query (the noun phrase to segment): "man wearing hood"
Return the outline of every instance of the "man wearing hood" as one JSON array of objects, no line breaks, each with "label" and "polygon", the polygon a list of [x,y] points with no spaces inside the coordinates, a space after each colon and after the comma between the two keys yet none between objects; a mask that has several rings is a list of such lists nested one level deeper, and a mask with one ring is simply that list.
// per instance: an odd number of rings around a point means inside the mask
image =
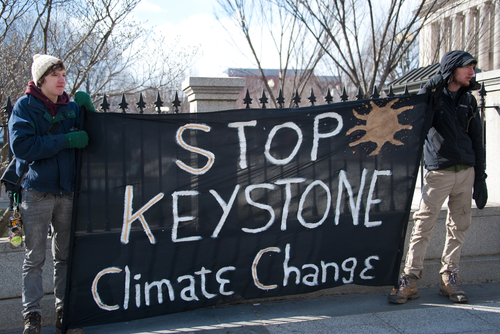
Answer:
[{"label": "man wearing hood", "polygon": [[424,157],[426,172],[419,210],[414,215],[414,227],[412,232],[404,270],[397,286],[388,297],[389,303],[402,304],[419,297],[417,289],[417,280],[422,278],[425,253],[438,215],[444,202],[448,197],[448,215],[446,221],[446,240],[441,259],[441,283],[439,293],[454,302],[463,303],[468,301],[468,297],[459,287],[457,282],[460,256],[465,234],[471,223],[471,202],[474,197],[477,208],[482,209],[486,205],[487,197],[485,166],[485,155],[482,139],[482,128],[476,100],[469,90],[475,85],[471,81],[475,74],[474,69],[477,62],[469,53],[462,51],[450,51],[443,56],[438,74],[429,80],[419,93],[432,93],[435,98],[435,103],[433,120],[425,142]]},{"label": "man wearing hood", "polygon": [[52,250],[54,258],[54,292],[57,315],[56,331],[60,331],[65,289],[73,199],[76,171],[75,159],[76,149],[87,147],[88,139],[86,132],[78,129],[80,117],[80,106],[85,105],[87,109],[94,110],[87,93],[77,92],[85,103],[76,103],[70,100],[68,94],[64,91],[66,83],[66,70],[62,61],[53,56],[36,54],[33,58],[32,71],[33,81],[29,82],[24,96],[17,100],[8,124],[10,144],[12,151],[16,157],[18,175],[23,175],[21,210],[26,245],[22,276],[22,293],[23,315],[25,322],[24,334],[36,334],[41,332],[41,301],[44,295],[42,279],[42,269],[45,261],[47,234],[50,225],[52,233]]}]

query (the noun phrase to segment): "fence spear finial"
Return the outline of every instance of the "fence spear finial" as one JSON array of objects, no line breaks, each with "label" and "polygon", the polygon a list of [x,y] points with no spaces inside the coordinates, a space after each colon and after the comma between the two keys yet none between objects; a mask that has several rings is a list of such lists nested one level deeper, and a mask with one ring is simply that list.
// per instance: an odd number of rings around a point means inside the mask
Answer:
[{"label": "fence spear finial", "polygon": [[283,108],[285,101],[285,100],[282,93],[282,89],[280,87],[278,98],[276,99],[278,103],[280,109]]},{"label": "fence spear finial", "polygon": [[161,99],[159,92],[157,92],[157,98],[155,102],[154,103],[154,104],[157,109],[157,113],[160,114],[161,112],[161,108],[163,105],[163,101]]},{"label": "fence spear finial", "polygon": [[349,97],[347,93],[346,94],[346,90],[345,86],[344,86],[342,95],[340,96],[341,100],[342,101],[344,102],[348,100]]},{"label": "fence spear finial", "polygon": [[126,109],[128,108],[128,104],[125,99],[125,95],[123,93],[122,95],[122,99],[120,104],[119,102],[120,109],[122,109],[122,113],[126,113]]},{"label": "fence spear finial", "polygon": [[392,84],[389,88],[388,97],[394,97],[395,95],[393,91],[393,87]]},{"label": "fence spear finial", "polygon": [[99,105],[101,106],[101,110],[105,113],[109,110],[110,106],[111,105],[107,102],[107,98],[105,94],[103,96],[103,102]]},{"label": "fence spear finial", "polygon": [[358,94],[356,96],[357,100],[361,100],[364,99],[364,95],[362,91],[361,87],[358,87]]},{"label": "fence spear finial", "polygon": [[262,93],[262,97],[259,100],[262,106],[262,109],[266,109],[266,104],[268,103],[268,99],[265,94],[265,90],[263,89]]},{"label": "fence spear finial", "polygon": [[2,108],[7,115],[7,119],[10,118],[11,112],[12,114],[13,107],[11,101],[10,96],[8,96],[6,103]]},{"label": "fence spear finial", "polygon": [[294,102],[294,107],[297,108],[299,107],[299,103],[301,102],[301,99],[298,93],[298,89],[296,89],[296,91],[293,97],[292,98],[293,104]]},{"label": "fence spear finial", "polygon": [[309,102],[310,100],[311,106],[314,106],[316,101],[316,98],[313,91],[313,88],[311,88],[311,93],[309,97],[308,98]]},{"label": "fence spear finial", "polygon": [[174,110],[176,114],[177,113],[179,112],[179,108],[177,107],[180,107],[181,103],[181,102],[178,97],[178,93],[176,91],[174,102],[173,100],[172,105],[174,106]]},{"label": "fence spear finial", "polygon": [[250,105],[252,102],[252,98],[251,100],[250,95],[248,89],[247,90],[246,95],[244,99],[243,99],[245,106],[246,104],[246,109],[250,109]]},{"label": "fence spear finial", "polygon": [[403,93],[402,96],[408,96],[410,95],[408,90],[408,86],[406,85],[405,84],[405,88]]},{"label": "fence spear finial", "polygon": [[138,102],[136,102],[136,104],[140,111],[140,114],[143,114],[144,110],[143,109],[145,108],[146,104],[143,99],[143,97],[142,93],[140,93],[140,97]]},{"label": "fence spear finial", "polygon": [[327,104],[331,104],[333,101],[333,96],[331,95],[331,91],[329,87],[327,90],[327,95],[325,97],[325,102],[327,102]]}]

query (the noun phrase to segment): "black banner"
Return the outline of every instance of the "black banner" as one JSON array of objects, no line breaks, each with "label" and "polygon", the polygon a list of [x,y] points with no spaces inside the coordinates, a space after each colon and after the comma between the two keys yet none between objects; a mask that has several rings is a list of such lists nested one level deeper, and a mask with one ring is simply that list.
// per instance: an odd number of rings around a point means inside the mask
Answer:
[{"label": "black banner", "polygon": [[305,293],[347,284],[379,286],[393,284],[397,278],[427,122],[428,95],[358,101],[292,109],[248,109],[209,113],[154,115],[107,113],[87,113],[84,126],[90,137],[90,144],[82,153],[80,188],[76,201],[76,211],[65,317],[65,324],[70,327],[86,326],[141,318],[252,299]]}]

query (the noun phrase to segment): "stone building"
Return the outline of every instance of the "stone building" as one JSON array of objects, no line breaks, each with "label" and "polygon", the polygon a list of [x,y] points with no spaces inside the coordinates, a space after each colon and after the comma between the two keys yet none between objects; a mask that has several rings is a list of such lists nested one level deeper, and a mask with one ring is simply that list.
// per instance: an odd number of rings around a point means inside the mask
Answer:
[{"label": "stone building", "polygon": [[420,33],[419,66],[422,67],[433,64],[439,61],[446,51],[457,49],[466,50],[478,59],[478,68],[482,71],[488,71],[500,69],[500,1],[482,0],[439,0],[435,10],[426,22]]}]

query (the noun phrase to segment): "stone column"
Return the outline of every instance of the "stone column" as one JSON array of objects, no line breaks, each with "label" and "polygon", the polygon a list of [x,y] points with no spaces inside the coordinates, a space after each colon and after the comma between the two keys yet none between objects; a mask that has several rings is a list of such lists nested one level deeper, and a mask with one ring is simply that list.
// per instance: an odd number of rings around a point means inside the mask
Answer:
[{"label": "stone column", "polygon": [[457,13],[453,18],[452,24],[453,28],[453,35],[451,40],[452,42],[452,49],[455,50],[463,50],[464,28],[463,30],[464,19],[464,15],[461,13]]},{"label": "stone column", "polygon": [[443,18],[440,23],[439,44],[439,59],[443,59],[442,58],[446,52],[450,50],[449,47],[450,34],[449,31],[450,20],[447,18]]},{"label": "stone column", "polygon": [[431,36],[430,41],[431,39],[430,52],[430,60],[429,65],[438,62],[440,62],[441,58],[440,59],[439,54],[440,34],[439,36],[440,28],[439,23],[435,22],[434,21],[431,25]]},{"label": "stone column", "polygon": [[475,57],[477,57],[477,34],[475,21],[477,12],[476,8],[471,8],[466,11],[465,23],[464,30],[465,28],[464,37],[465,37],[464,42],[464,50],[469,52]]},{"label": "stone column", "polygon": [[436,46],[433,35],[433,30],[434,24],[427,24],[423,26],[423,27],[420,33],[419,42],[420,46],[419,47],[419,67],[424,67],[430,65],[434,63],[433,54],[434,50]]},{"label": "stone column", "polygon": [[246,80],[247,79],[234,77],[228,78],[223,77],[219,78],[193,77],[189,77],[183,82],[182,87],[190,103],[190,113],[218,111],[236,109],[236,105],[239,94],[245,86]]},{"label": "stone column", "polygon": [[490,61],[489,57],[490,49],[490,14],[491,2],[486,2],[479,7],[480,19],[478,23],[478,55],[477,53],[478,61],[478,67],[483,70],[490,70]]},{"label": "stone column", "polygon": [[500,2],[496,2],[494,10],[494,36],[493,40],[494,44],[493,49],[494,47],[493,60],[493,69],[500,69]]}]

